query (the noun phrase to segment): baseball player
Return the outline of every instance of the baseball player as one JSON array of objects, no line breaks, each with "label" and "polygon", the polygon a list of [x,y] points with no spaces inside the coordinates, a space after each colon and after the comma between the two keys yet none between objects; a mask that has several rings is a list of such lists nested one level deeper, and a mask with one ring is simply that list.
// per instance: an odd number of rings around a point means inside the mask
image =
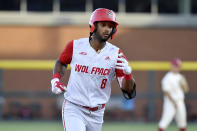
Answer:
[{"label": "baseball player", "polygon": [[164,98],[163,111],[161,119],[159,123],[159,131],[164,131],[168,126],[174,117],[175,117],[176,122],[178,127],[180,131],[186,131],[186,110],[184,100],[184,93],[188,92],[189,90],[187,82],[185,78],[181,73],[180,75],[181,60],[177,58],[176,58],[171,61],[171,71],[170,71],[166,74],[162,80],[161,85],[162,83],[162,89],[164,93]]},{"label": "baseball player", "polygon": [[[53,79],[51,80],[52,92],[56,94],[64,93],[64,102],[62,106],[62,115],[64,130],[67,131],[101,131],[103,120],[105,105],[108,101],[111,93],[111,81],[116,77],[123,93],[126,98],[130,99],[135,97],[136,91],[136,87],[135,82],[132,76],[132,69],[129,65],[127,60],[122,51],[117,47],[106,41],[110,38],[112,39],[117,31],[118,22],[117,24],[115,13],[112,10],[101,8],[95,10],[92,14],[89,22],[90,30],[90,36],[87,38],[82,38],[77,40],[73,40],[68,43],[56,62],[53,72]],[[61,83],[61,78],[63,74],[63,68],[67,66],[69,63],[71,67],[71,72],[67,86]]]}]

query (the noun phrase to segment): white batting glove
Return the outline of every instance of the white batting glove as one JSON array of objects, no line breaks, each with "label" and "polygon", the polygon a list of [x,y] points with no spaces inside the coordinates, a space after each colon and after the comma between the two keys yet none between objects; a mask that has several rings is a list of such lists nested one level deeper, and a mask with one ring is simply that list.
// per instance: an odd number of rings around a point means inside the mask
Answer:
[{"label": "white batting glove", "polygon": [[[122,57],[122,55],[121,53],[117,59],[116,67],[114,68],[118,69],[123,70],[124,74],[129,75],[131,74],[132,70],[132,69],[129,65],[126,59]],[[119,59],[119,57],[120,57],[120,58]],[[119,62],[120,62],[120,63],[119,64]]]},{"label": "white batting glove", "polygon": [[51,89],[54,94],[60,94],[66,92],[66,86],[62,83],[60,82],[58,78],[53,78],[51,81],[51,87],[52,85]]}]

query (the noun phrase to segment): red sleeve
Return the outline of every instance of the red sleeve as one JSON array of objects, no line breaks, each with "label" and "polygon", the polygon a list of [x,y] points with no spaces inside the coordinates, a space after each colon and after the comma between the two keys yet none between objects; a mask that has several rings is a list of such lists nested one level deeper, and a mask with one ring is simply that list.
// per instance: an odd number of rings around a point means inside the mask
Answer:
[{"label": "red sleeve", "polygon": [[59,57],[60,62],[63,64],[70,64],[72,59],[73,51],[73,40],[71,41],[67,44],[65,48]]},{"label": "red sleeve", "polygon": [[[116,69],[115,68],[116,76],[117,77],[123,77],[125,75],[123,71],[124,70]],[[118,54],[121,54],[122,52],[123,55],[121,56],[123,57],[127,60],[126,56],[124,54],[123,53],[121,49],[120,48]],[[118,63],[120,63],[119,60]]]}]

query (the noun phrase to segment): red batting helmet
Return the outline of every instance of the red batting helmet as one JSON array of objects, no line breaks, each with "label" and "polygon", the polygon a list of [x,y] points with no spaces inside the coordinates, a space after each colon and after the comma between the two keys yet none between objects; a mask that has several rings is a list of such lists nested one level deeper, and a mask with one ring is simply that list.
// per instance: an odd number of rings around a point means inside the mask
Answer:
[{"label": "red batting helmet", "polygon": [[179,58],[175,58],[171,60],[171,64],[175,66],[176,67],[180,67],[181,65],[181,60]]},{"label": "red batting helmet", "polygon": [[112,32],[112,39],[115,33],[116,33],[117,29],[118,22],[116,21],[116,17],[115,13],[111,10],[103,8],[99,8],[95,10],[92,14],[89,22],[90,28],[90,32],[94,32],[95,28],[95,22],[104,21],[108,21],[113,22],[115,26]]}]

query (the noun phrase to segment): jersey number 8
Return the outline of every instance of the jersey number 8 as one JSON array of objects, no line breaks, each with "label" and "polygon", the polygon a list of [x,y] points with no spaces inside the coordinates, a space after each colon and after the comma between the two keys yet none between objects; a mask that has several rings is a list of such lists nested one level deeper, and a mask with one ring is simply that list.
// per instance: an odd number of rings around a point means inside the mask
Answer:
[{"label": "jersey number 8", "polygon": [[106,85],[107,81],[107,79],[103,79],[100,87],[102,89],[104,89]]}]

